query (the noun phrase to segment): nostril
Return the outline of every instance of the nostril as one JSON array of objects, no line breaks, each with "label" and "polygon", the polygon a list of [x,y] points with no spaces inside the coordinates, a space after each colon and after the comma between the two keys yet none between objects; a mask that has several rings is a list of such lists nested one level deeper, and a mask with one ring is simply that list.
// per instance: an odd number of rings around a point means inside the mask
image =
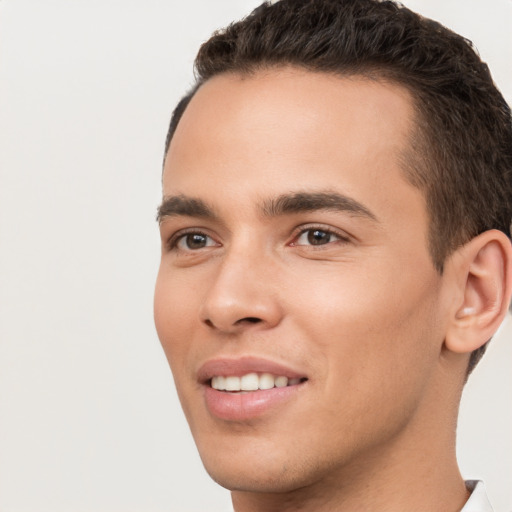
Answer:
[{"label": "nostril", "polygon": [[236,324],[239,324],[244,322],[253,323],[258,323],[262,321],[260,318],[254,317],[246,317],[237,321]]},{"label": "nostril", "polygon": [[[255,317],[245,317],[236,321],[233,325],[238,326],[236,325],[240,325],[244,323],[249,323],[254,324],[262,322],[262,319]],[[215,324],[209,319],[207,319],[203,322],[209,327],[215,328]]]}]

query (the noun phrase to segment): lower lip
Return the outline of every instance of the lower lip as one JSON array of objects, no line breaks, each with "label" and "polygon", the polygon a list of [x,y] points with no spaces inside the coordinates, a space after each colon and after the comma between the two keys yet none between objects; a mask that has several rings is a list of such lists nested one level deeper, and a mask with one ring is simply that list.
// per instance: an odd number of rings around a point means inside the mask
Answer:
[{"label": "lower lip", "polygon": [[256,418],[263,415],[277,406],[282,406],[283,402],[289,401],[293,399],[303,384],[277,388],[277,387],[267,390],[262,390],[244,393],[234,393],[219,391],[214,389],[208,385],[205,386],[205,399],[207,408],[212,415],[220,419],[231,421],[242,421]]}]

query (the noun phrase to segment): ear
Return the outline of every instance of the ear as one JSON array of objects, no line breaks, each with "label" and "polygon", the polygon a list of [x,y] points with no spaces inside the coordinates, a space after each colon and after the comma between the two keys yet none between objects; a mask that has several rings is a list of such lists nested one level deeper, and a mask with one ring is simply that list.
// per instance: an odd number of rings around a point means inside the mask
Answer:
[{"label": "ear", "polygon": [[454,272],[457,277],[458,289],[445,340],[445,347],[452,352],[461,353],[470,353],[487,343],[497,330],[507,313],[512,292],[512,244],[505,234],[497,230],[489,230],[474,238],[458,250],[450,260],[450,271]]}]

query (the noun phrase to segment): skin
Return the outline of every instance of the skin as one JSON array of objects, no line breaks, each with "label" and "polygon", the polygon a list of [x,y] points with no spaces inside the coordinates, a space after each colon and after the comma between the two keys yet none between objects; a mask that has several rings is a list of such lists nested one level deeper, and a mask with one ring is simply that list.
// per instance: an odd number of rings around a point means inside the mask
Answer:
[{"label": "skin", "polygon": [[[402,154],[406,150],[414,119],[410,93],[398,86],[356,77],[346,78],[289,68],[261,71],[249,77],[225,74],[209,80],[193,98],[177,128],[166,159],[163,180],[163,197],[182,196],[203,201],[214,215],[170,210],[161,214],[162,259],[155,292],[155,319],[157,330],[172,369],[179,397],[206,469],[217,482],[231,490],[236,512],[306,510],[459,511],[468,497],[455,460],[455,423],[468,355],[467,349],[449,350],[446,341],[456,309],[463,307],[466,252],[454,255],[441,276],[434,267],[427,247],[428,217],[423,195],[404,179]],[[198,381],[197,370],[211,358],[236,358],[244,356],[266,358],[296,370],[308,379],[286,403],[242,422],[216,418],[205,405],[204,386]],[[268,203],[285,194],[329,192],[343,195],[363,206],[366,212],[344,209],[268,213]],[[323,231],[324,244],[311,245],[314,228]],[[204,246],[190,244],[189,233],[198,233]]]}]

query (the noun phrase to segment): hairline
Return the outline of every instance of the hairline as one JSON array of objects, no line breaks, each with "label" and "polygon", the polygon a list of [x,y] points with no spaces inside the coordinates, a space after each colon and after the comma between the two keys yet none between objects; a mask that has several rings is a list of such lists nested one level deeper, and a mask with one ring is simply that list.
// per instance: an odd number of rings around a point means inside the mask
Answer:
[{"label": "hairline", "polygon": [[399,71],[395,73],[392,66],[372,65],[349,68],[345,70],[328,70],[291,62],[258,62],[240,69],[227,69],[203,78],[199,76],[194,86],[181,99],[178,105],[185,101],[185,105],[181,113],[177,116],[173,115],[174,127],[170,128],[166,138],[163,169],[172,140],[180,122],[191,101],[202,86],[210,80],[219,76],[230,76],[244,78],[250,78],[260,73],[273,70],[294,69],[341,78],[357,78],[383,84],[390,84],[408,92],[412,113],[409,131],[406,141],[406,145],[398,156],[398,164],[407,183],[420,191],[424,199],[428,221],[427,237],[426,244],[433,264],[437,271],[442,275],[447,253],[441,259],[436,252],[435,242],[436,238],[436,227],[432,209],[428,204],[428,181],[421,176],[429,172],[428,166],[433,164],[434,157],[429,149],[426,116],[422,108],[423,101],[420,91],[410,83],[400,79]]}]

